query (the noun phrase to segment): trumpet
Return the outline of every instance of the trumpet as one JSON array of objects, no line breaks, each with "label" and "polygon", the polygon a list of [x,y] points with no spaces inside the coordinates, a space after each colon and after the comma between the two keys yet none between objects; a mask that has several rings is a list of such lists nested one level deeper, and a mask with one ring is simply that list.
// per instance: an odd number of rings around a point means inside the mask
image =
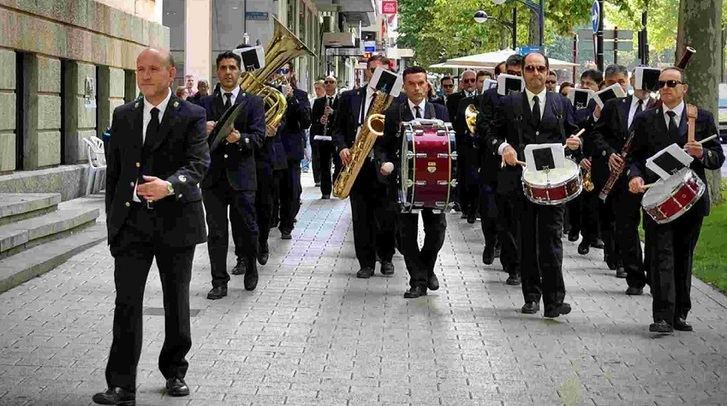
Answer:
[{"label": "trumpet", "polygon": [[474,104],[469,104],[465,111],[465,121],[470,133],[470,136],[474,137],[476,128],[476,123],[479,112]]}]

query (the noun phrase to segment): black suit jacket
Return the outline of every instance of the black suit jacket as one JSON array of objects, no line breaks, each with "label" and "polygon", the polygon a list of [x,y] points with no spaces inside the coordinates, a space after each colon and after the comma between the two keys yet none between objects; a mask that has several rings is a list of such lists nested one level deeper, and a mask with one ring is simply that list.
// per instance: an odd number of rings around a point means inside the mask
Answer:
[{"label": "black suit jacket", "polygon": [[132,202],[135,182],[143,175],[154,176],[168,181],[172,184],[175,194],[152,203],[157,215],[164,217],[163,244],[174,247],[190,246],[203,242],[207,239],[199,185],[210,163],[209,149],[206,140],[205,112],[202,108],[171,95],[156,136],[147,138],[142,144],[144,102],[141,98],[118,107],[114,110],[111,127],[112,135],[108,143],[106,190],[105,203],[107,215],[108,242],[113,248],[119,231],[125,225]]},{"label": "black suit jacket", "polygon": [[[329,119],[327,127],[320,123],[320,119],[324,114],[328,96],[325,96],[315,99],[311,111],[310,139],[311,145],[315,142],[322,142],[320,141],[315,141],[314,138],[317,135],[332,136],[335,119],[335,113],[337,109],[339,96],[337,95],[333,97],[333,102],[330,106],[334,111],[329,117]],[[324,127],[326,127],[326,132],[324,135]]]},{"label": "black suit jacket", "polygon": [[[265,135],[265,125],[263,101],[260,97],[240,91],[235,101],[235,105],[245,103],[243,110],[238,116],[235,122],[235,127],[241,134],[241,140],[233,144],[223,141],[216,150],[211,153],[211,162],[209,170],[201,185],[203,189],[210,188],[223,179],[227,180],[234,190],[247,191],[253,191],[257,189],[256,174],[255,151],[263,146]],[[218,121],[224,112],[224,103],[219,93],[215,92],[213,95],[204,97],[200,100],[200,104],[206,111],[208,121]],[[249,143],[245,143],[245,139],[249,139]],[[212,142],[211,138],[207,141]]]},{"label": "black suit jacket", "polygon": [[491,184],[496,183],[501,161],[500,157],[497,150],[488,145],[486,141],[495,116],[495,110],[503,96],[498,94],[496,88],[486,90],[482,95],[477,97],[476,104],[479,112],[477,118],[475,132],[474,142],[478,150],[480,161],[480,172],[481,178]]},{"label": "black suit jacket", "polygon": [[362,87],[340,93],[338,103],[338,109],[333,123],[332,134],[336,147],[338,151],[352,147],[356,137],[358,128],[360,124],[359,121],[362,105],[366,92],[366,85]]},{"label": "black suit jacket", "polygon": [[[655,182],[658,178],[656,174],[646,168],[646,160],[667,146],[676,143],[681,147],[686,143],[688,126],[687,122],[686,105],[681,118],[678,139],[669,139],[666,123],[664,119],[664,110],[662,106],[644,111],[635,116],[632,123],[632,129],[635,133],[632,152],[628,155],[628,169],[627,176],[629,180],[638,177],[643,178],[645,183]],[[719,169],[723,165],[725,158],[723,151],[719,142],[716,139],[703,143],[704,153],[702,159],[694,159],[689,167],[706,183],[705,169]],[[696,121],[695,140],[698,141],[718,133],[713,115],[706,110],[698,109],[698,116]],[[691,210],[699,210],[705,215],[709,215],[710,205],[709,193],[705,193],[698,203]]]},{"label": "black suit jacket", "polygon": [[454,123],[456,122],[460,101],[466,97],[465,92],[460,91],[450,95],[447,99],[446,106],[448,113],[449,119]]},{"label": "black suit jacket", "polygon": [[[517,151],[519,160],[524,160],[524,147],[529,144],[556,143],[565,143],[566,138],[578,131],[572,117],[573,107],[568,99],[554,92],[546,92],[546,101],[539,127],[535,129],[531,122],[531,110],[527,99],[526,92],[515,92],[501,98],[495,113],[494,119],[484,144],[496,152],[505,141]],[[522,168],[518,165],[507,166],[498,172],[498,193],[505,194],[522,194],[521,181]],[[567,154],[575,155],[570,150],[566,150]]]},{"label": "black suit jacket", "polygon": [[307,93],[299,89],[293,89],[293,95],[287,98],[288,104],[283,121],[278,130],[278,134],[281,138],[286,154],[288,160],[302,160],[304,156],[305,144],[305,130],[309,128],[311,124],[311,108]]}]

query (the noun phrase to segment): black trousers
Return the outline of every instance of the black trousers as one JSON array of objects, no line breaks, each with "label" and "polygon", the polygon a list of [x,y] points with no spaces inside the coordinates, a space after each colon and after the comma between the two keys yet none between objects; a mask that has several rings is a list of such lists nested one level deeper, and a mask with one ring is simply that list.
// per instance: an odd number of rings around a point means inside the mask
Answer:
[{"label": "black trousers", "polygon": [[458,150],[457,175],[458,181],[457,190],[459,194],[459,201],[462,212],[468,215],[475,215],[479,205],[479,201],[478,197],[480,185],[478,170],[479,164],[479,158],[475,149],[471,145],[466,145]]},{"label": "black trousers", "polygon": [[113,339],[105,374],[108,387],[119,387],[134,392],[136,387],[136,371],[142,347],[143,297],[147,278],[153,259],[156,259],[161,281],[165,314],[165,338],[159,357],[158,366],[166,380],[173,377],[184,378],[189,365],[185,357],[191,347],[189,299],[189,290],[195,246],[181,247],[171,247],[164,244],[160,231],[164,226],[163,219],[140,204],[133,204],[127,221],[111,245],[111,250],[114,257],[114,278],[116,293],[113,326]]},{"label": "black trousers", "polygon": [[252,261],[256,258],[258,250],[258,229],[255,206],[255,191],[239,191],[232,189],[228,182],[223,180],[211,187],[203,190],[203,201],[205,209],[208,232],[208,241],[207,241],[213,287],[226,286],[230,278],[227,269],[227,258],[229,234],[228,229],[228,207],[229,209],[229,220],[231,224],[235,255],[241,259]]},{"label": "black trousers", "polygon": [[275,188],[279,181],[280,171],[273,171],[269,172],[258,168],[257,175],[258,183],[255,195],[255,205],[258,228],[258,248],[259,252],[269,252],[268,245],[268,241],[273,213],[273,196]]},{"label": "black trousers", "polygon": [[521,271],[520,244],[520,228],[522,204],[519,197],[514,197],[497,193],[495,197],[498,214],[497,222],[498,238],[501,244],[500,261],[504,270],[512,276],[520,275]]},{"label": "black trousers", "polygon": [[562,303],[565,296],[565,289],[562,272],[562,260],[563,256],[562,243],[562,224],[564,205],[554,206],[537,205],[528,201],[523,196],[521,200],[521,227],[520,234],[522,287],[525,302],[533,301],[538,303],[542,295],[544,305],[547,309]]},{"label": "black trousers", "polygon": [[361,268],[375,266],[377,255],[381,261],[391,262],[395,250],[396,228],[396,209],[394,204],[388,201],[384,192],[379,189],[376,189],[370,193],[364,193],[357,191],[352,191],[350,195],[355,252]]},{"label": "black trousers", "polygon": [[[627,280],[628,286],[643,288],[648,280],[643,265],[643,257],[638,229],[641,218],[641,196],[629,192],[625,182],[619,182],[612,189],[606,201],[602,204],[601,229],[604,242],[608,247],[608,241],[613,239],[613,245],[619,264],[623,266],[627,273]],[[613,237],[608,237],[611,232]]]},{"label": "black trousers", "polygon": [[497,242],[497,223],[498,213],[496,201],[495,186],[480,179],[478,198],[478,203],[481,220],[481,227],[482,229],[486,247],[494,248]]},{"label": "black trousers", "polygon": [[570,233],[576,234],[580,233],[585,241],[592,242],[600,237],[599,224],[599,213],[598,208],[599,202],[597,188],[589,192],[584,191],[576,198],[567,203],[570,223]]},{"label": "black trousers", "polygon": [[[341,163],[333,142],[323,141],[317,141],[316,143],[319,151],[318,158],[320,174],[320,187],[322,195],[330,195],[332,190],[332,185],[341,170]],[[332,175],[331,171],[331,165],[334,164],[334,171]]]},{"label": "black trousers", "polygon": [[646,252],[650,257],[648,261],[650,265],[651,291],[653,299],[652,309],[654,321],[663,320],[671,324],[679,317],[686,318],[691,307],[690,297],[693,256],[703,220],[703,213],[698,209],[693,208],[681,217],[669,223],[660,225],[655,222],[644,212],[646,240]]},{"label": "black trousers", "polygon": [[311,166],[313,174],[314,182],[316,184],[321,183],[321,172],[320,167],[321,169],[320,162],[320,149],[317,141],[311,140]]},{"label": "black trousers", "polygon": [[404,257],[406,266],[410,276],[410,287],[422,286],[426,289],[428,285],[429,276],[433,274],[437,255],[444,243],[446,228],[446,213],[433,213],[432,209],[423,209],[421,212],[425,234],[422,249],[418,245],[418,213],[398,213],[399,237],[399,248]]},{"label": "black trousers", "polygon": [[283,176],[279,184],[280,188],[279,193],[280,221],[279,228],[281,231],[290,232],[294,229],[295,220],[300,208],[302,190],[300,160],[288,160],[288,168],[282,172]]}]

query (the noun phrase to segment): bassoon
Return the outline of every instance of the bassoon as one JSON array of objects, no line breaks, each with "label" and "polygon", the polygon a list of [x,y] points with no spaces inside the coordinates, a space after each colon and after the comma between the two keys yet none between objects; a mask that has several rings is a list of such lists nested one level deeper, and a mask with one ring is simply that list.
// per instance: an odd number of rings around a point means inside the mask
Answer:
[{"label": "bassoon", "polygon": [[[599,193],[599,198],[603,201],[605,201],[616,182],[620,177],[626,164],[626,159],[632,147],[633,139],[635,135],[634,131],[631,131],[626,141],[620,154],[620,156],[623,161],[623,165],[617,170],[611,172],[608,179]],[[691,58],[696,52],[694,48],[687,46],[684,53],[680,59],[676,66],[681,69],[686,68]]]}]

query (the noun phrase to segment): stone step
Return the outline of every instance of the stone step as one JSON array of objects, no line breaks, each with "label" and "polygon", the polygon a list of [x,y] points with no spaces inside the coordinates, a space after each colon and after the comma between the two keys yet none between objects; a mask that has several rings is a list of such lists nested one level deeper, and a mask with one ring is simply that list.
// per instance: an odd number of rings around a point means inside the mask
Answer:
[{"label": "stone step", "polygon": [[61,201],[61,195],[58,193],[0,193],[0,226],[44,214],[54,210]]},{"label": "stone step", "polygon": [[63,263],[74,255],[106,239],[108,233],[104,223],[94,223],[89,227],[81,228],[77,227],[63,238],[41,244],[0,260],[0,294],[33,278],[41,275],[53,269]]},{"label": "stone step", "polygon": [[0,226],[0,259],[4,258],[47,241],[60,238],[79,227],[92,225],[99,215],[99,208],[80,208],[75,206],[70,202],[58,204],[58,210],[35,217]]}]

